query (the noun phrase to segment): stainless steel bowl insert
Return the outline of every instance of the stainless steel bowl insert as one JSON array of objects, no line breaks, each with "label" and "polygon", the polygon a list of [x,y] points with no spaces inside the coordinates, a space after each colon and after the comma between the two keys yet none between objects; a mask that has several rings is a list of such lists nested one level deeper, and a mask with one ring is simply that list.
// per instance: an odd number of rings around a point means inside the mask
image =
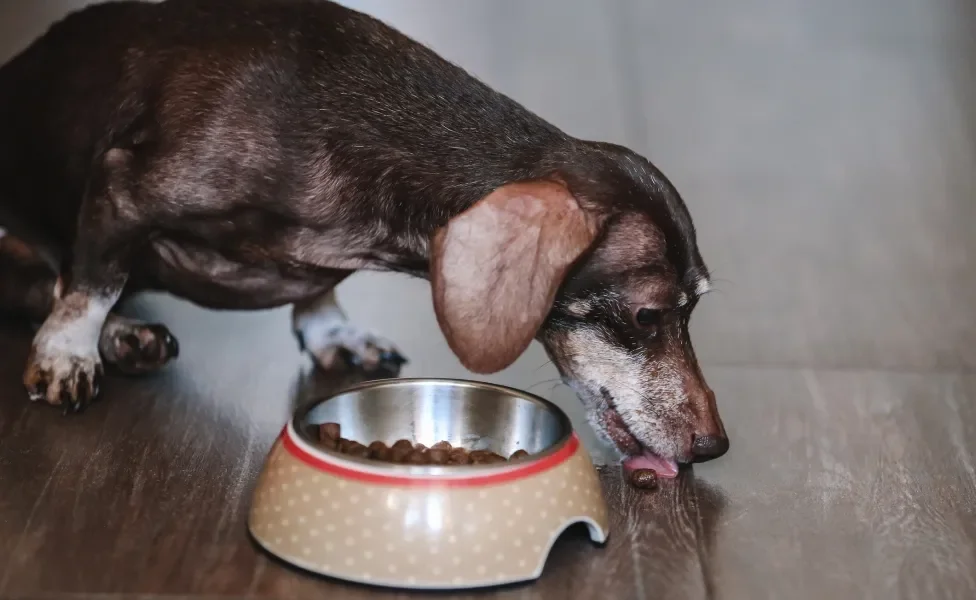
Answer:
[{"label": "stainless steel bowl insert", "polygon": [[[333,421],[341,425],[343,437],[367,444],[378,440],[390,445],[402,438],[428,445],[444,440],[471,450],[489,450],[506,457],[521,448],[538,457],[547,455],[562,446],[573,433],[568,416],[552,403],[527,393],[501,386],[471,381],[432,379],[395,379],[370,382],[352,387],[324,400],[313,402],[295,415],[294,430],[310,445],[315,446],[317,425]],[[361,460],[325,450],[318,450],[356,462]],[[434,467],[435,472],[444,469],[462,469],[467,467]],[[386,465],[375,461],[367,461],[374,466]],[[387,465],[392,469],[404,467],[400,465]]]}]

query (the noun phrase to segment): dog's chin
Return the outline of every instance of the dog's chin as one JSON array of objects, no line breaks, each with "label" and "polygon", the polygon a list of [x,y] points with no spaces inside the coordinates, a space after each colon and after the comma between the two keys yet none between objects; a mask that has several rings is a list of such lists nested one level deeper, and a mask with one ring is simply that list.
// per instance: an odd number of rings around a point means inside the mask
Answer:
[{"label": "dog's chin", "polygon": [[631,432],[623,418],[617,410],[611,406],[607,406],[598,417],[600,428],[623,456],[622,465],[627,473],[640,469],[653,469],[660,478],[675,478],[678,474],[679,466],[676,460],[664,456],[655,452],[646,445],[641,443]]},{"label": "dog's chin", "polygon": [[678,461],[654,450],[650,445],[643,443],[634,435],[621,414],[615,409],[610,392],[606,388],[600,387],[598,392],[574,378],[568,376],[564,381],[575,390],[585,405],[590,422],[598,433],[614,446],[621,456],[621,463],[627,474],[638,469],[653,469],[660,478],[676,478],[679,470]]}]

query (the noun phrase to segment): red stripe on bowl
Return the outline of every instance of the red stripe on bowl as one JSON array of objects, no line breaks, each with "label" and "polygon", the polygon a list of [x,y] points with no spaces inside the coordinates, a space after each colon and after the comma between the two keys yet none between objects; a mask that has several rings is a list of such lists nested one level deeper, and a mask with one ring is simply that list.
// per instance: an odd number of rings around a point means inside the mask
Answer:
[{"label": "red stripe on bowl", "polygon": [[309,466],[337,476],[362,482],[387,485],[412,486],[469,487],[507,483],[528,477],[558,466],[574,455],[580,444],[575,431],[561,448],[549,455],[537,460],[529,461],[520,466],[502,470],[496,473],[483,473],[466,476],[460,473],[441,476],[419,475],[387,475],[358,469],[353,466],[341,465],[311,454],[296,443],[287,427],[281,438],[284,448],[291,454]]}]

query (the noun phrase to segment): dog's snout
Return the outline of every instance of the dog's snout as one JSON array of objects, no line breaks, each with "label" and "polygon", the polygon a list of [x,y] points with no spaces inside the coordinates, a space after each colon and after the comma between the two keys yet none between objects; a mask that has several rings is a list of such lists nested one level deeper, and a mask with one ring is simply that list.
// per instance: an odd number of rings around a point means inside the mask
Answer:
[{"label": "dog's snout", "polygon": [[698,377],[694,379],[694,392],[691,396],[692,411],[695,419],[690,451],[691,462],[703,462],[715,459],[724,455],[729,450],[729,440],[717,408],[715,394],[703,380],[699,372]]},{"label": "dog's snout", "polygon": [[696,435],[693,441],[691,450],[695,462],[703,462],[721,457],[729,450],[729,441],[726,435],[706,435],[698,436]]}]

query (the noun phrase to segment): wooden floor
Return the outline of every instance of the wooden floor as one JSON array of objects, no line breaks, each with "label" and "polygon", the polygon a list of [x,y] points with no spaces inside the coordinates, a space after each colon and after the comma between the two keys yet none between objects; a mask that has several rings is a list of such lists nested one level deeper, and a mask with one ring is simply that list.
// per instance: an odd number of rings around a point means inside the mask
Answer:
[{"label": "wooden floor", "polygon": [[[700,303],[692,334],[731,437],[731,452],[650,494],[626,489],[613,467],[602,473],[613,515],[611,539],[600,549],[576,531],[557,544],[540,582],[488,593],[487,597],[541,599],[976,598],[976,5],[970,0],[613,0],[376,0],[355,3],[419,38],[574,134],[624,143],[644,152],[673,179],[690,206],[720,291]],[[0,598],[152,597],[377,598],[395,594],[299,574],[257,552],[246,536],[244,521],[256,472],[296,399],[336,388],[345,382],[308,373],[288,332],[287,311],[215,315],[163,297],[140,300],[131,310],[168,323],[183,343],[180,362],[160,377],[108,381],[102,402],[77,419],[28,403],[19,383],[31,332],[18,324],[0,324]],[[436,329],[427,284],[399,277],[361,275],[342,285],[339,294],[353,316],[398,341],[412,359],[405,375],[465,376]],[[8,55],[78,1],[0,2],[0,53]],[[514,366],[493,379],[553,398],[579,419],[579,409],[537,346]]]}]

